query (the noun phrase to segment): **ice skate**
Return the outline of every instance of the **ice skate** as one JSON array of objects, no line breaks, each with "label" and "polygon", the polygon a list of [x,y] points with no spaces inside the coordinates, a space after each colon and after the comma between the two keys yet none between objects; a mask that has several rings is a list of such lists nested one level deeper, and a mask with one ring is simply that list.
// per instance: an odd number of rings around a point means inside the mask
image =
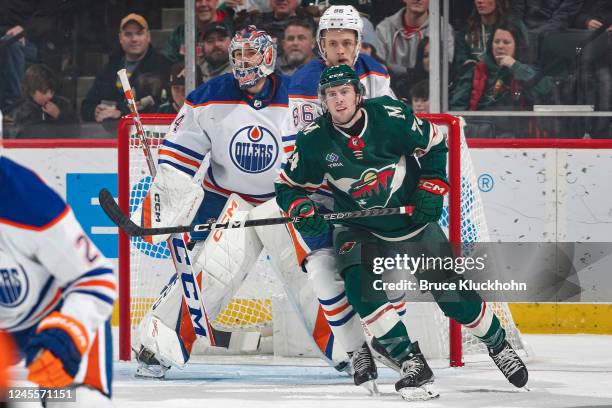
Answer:
[{"label": "ice skate", "polygon": [[142,345],[140,351],[137,353],[136,358],[138,365],[136,370],[135,377],[140,378],[150,378],[163,379],[165,378],[165,374],[171,367],[163,364],[155,357],[154,353],[143,346]]},{"label": "ice skate", "polygon": [[412,352],[402,361],[400,370],[401,378],[395,385],[395,389],[399,392],[403,399],[410,401],[419,400],[427,400],[439,397],[439,393],[433,388],[434,377],[432,372],[418,346],[418,342],[412,343]]},{"label": "ice skate", "polygon": [[378,377],[377,368],[369,347],[365,341],[361,348],[354,352],[350,353],[353,370],[353,377],[355,385],[362,386],[368,390],[371,395],[376,395],[379,393],[375,381]]},{"label": "ice skate", "polygon": [[519,388],[523,387],[527,384],[528,378],[528,370],[523,362],[516,352],[505,339],[504,342],[499,346],[497,350],[493,350],[489,349],[489,354],[495,363],[510,383]]}]

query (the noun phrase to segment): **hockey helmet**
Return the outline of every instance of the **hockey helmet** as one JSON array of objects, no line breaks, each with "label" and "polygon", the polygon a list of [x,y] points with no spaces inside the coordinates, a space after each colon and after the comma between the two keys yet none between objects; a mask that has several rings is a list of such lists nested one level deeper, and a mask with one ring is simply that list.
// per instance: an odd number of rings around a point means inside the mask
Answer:
[{"label": "hockey helmet", "polygon": [[318,88],[319,98],[325,111],[327,111],[327,107],[325,101],[325,90],[329,88],[347,84],[353,85],[356,93],[360,96],[360,100],[363,99],[364,91],[364,87],[355,71],[347,65],[343,64],[340,65],[329,67],[324,70],[321,75]]},{"label": "hockey helmet", "polygon": [[247,28],[236,33],[232,39],[229,48],[229,57],[234,76],[238,80],[240,89],[247,89],[254,86],[260,79],[266,77],[274,72],[277,54],[276,44],[269,34],[265,31],[259,30],[254,26],[250,24]]},{"label": "hockey helmet", "polygon": [[326,59],[325,51],[322,46],[322,42],[325,37],[325,31],[331,29],[348,30],[352,30],[356,32],[357,38],[355,62],[358,57],[362,39],[363,22],[358,12],[353,6],[341,5],[332,6],[326,10],[320,19],[316,34],[316,39],[321,56]]}]

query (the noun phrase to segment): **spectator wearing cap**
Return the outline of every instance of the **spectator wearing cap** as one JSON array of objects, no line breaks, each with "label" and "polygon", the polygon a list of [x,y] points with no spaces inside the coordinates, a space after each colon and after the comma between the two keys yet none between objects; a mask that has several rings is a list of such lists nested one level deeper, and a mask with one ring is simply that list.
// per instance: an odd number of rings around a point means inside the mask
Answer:
[{"label": "spectator wearing cap", "polygon": [[108,63],[97,77],[82,104],[81,111],[83,120],[101,122],[107,119],[117,119],[130,112],[126,104],[120,82],[117,76],[117,71],[125,68],[132,84],[136,83],[139,76],[145,73],[149,73],[161,78],[166,78],[168,74],[169,63],[162,55],[156,52],[150,42],[150,35],[147,22],[142,16],[133,13],[128,15],[121,20],[119,34],[119,41],[121,48],[118,52],[111,55]]},{"label": "spectator wearing cap", "polygon": [[[414,68],[417,61],[416,57],[419,43],[424,37],[429,36],[429,0],[404,0],[405,7],[401,8],[398,12],[384,19],[376,28],[376,32],[382,43],[380,57],[387,62],[387,67],[396,74],[405,72],[407,68]],[[447,34],[444,42],[450,61],[453,59],[454,45],[453,29],[449,24],[445,30]]]},{"label": "spectator wearing cap", "polygon": [[223,74],[233,72],[229,62],[229,47],[231,40],[231,36],[228,26],[217,23],[212,23],[203,28],[203,60],[200,66],[202,73],[202,79],[204,83],[213,78]]},{"label": "spectator wearing cap", "polygon": [[294,18],[290,20],[285,28],[282,41],[282,56],[278,64],[280,72],[285,75],[291,75],[298,69],[315,57],[314,50],[316,43],[314,35],[314,26],[307,20]]},{"label": "spectator wearing cap", "polygon": [[[220,0],[195,0],[196,16],[196,38],[201,39],[203,35],[203,29],[210,24],[216,22],[222,22],[225,14],[217,9]],[[178,25],[166,42],[162,52],[167,59],[172,63],[184,60],[185,50],[185,23]]]},{"label": "spectator wearing cap", "polygon": [[[184,104],[186,94],[185,85],[185,66],[183,62],[177,62],[170,67],[170,75],[168,83],[169,87],[169,93],[170,97],[169,100],[160,106],[157,113],[168,114],[177,114]],[[196,85],[202,84],[202,76],[199,68],[196,68]]]}]

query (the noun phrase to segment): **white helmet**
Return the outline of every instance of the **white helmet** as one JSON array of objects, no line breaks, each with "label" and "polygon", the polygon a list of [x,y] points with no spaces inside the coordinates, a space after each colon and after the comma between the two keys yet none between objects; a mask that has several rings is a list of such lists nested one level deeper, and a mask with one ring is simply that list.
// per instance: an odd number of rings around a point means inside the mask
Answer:
[{"label": "white helmet", "polygon": [[323,58],[326,59],[325,53],[321,44],[324,37],[324,31],[330,29],[341,29],[354,30],[357,34],[357,39],[355,60],[353,64],[356,62],[361,45],[363,25],[363,22],[358,12],[353,6],[345,5],[337,5],[329,7],[320,18],[316,34],[316,38],[320,53]]}]

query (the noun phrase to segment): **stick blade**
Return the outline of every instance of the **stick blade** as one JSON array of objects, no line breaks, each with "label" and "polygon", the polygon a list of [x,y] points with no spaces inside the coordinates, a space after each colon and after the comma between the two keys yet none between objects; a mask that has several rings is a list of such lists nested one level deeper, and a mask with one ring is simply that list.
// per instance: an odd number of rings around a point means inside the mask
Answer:
[{"label": "stick blade", "polygon": [[129,235],[136,236],[141,235],[139,232],[140,228],[132,222],[128,216],[124,213],[115,201],[110,191],[103,187],[100,191],[98,196],[100,205],[104,211],[114,224],[123,230]]}]

